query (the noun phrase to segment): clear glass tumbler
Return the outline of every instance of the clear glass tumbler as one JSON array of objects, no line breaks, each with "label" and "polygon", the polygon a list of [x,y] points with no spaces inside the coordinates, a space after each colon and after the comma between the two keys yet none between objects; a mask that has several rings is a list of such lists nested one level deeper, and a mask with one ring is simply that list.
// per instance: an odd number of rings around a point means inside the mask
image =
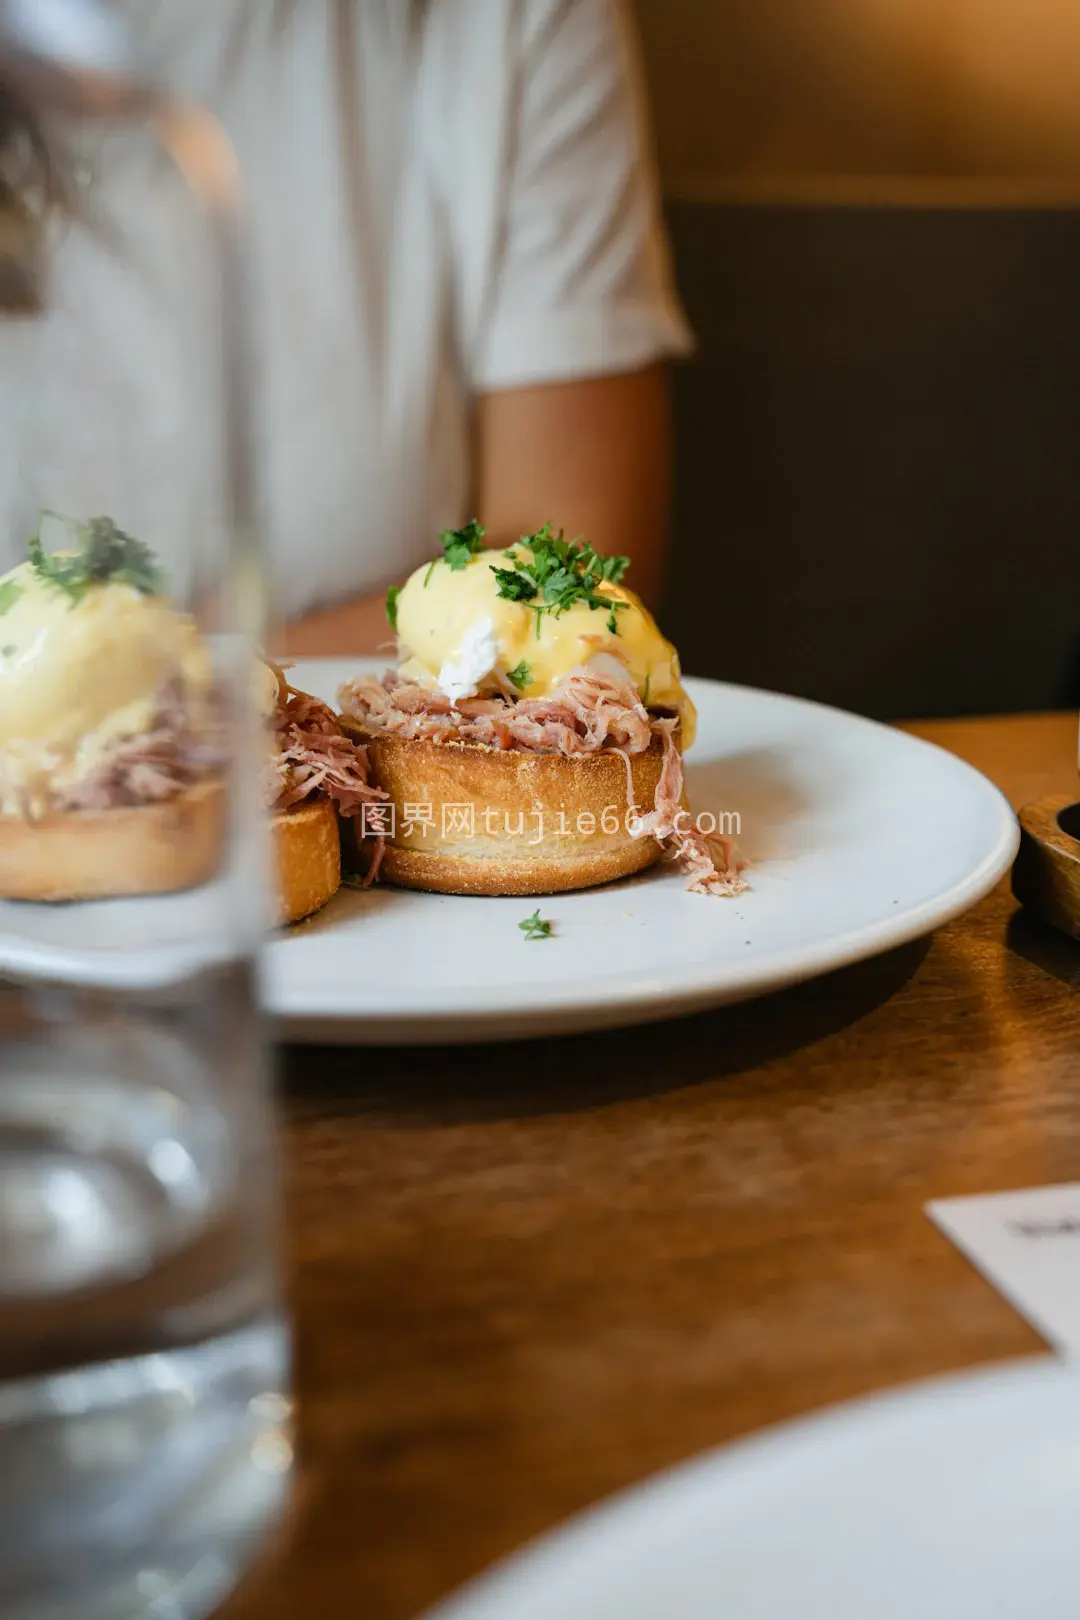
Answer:
[{"label": "clear glass tumbler", "polygon": [[[259,720],[261,584],[253,531],[244,345],[232,325],[241,296],[238,236],[220,211],[232,182],[211,124],[161,105],[144,116],[65,126],[55,216],[12,201],[10,170],[0,191],[0,251],[8,253],[0,287],[0,459],[0,1614],[7,1620],[192,1620],[209,1612],[241,1575],[281,1511],[289,1473],[288,1341],[277,1281],[277,1195],[268,1046],[256,999],[256,961],[267,914]],[[39,134],[32,97],[19,103],[17,134],[32,172]],[[216,235],[189,189],[193,172],[215,190]],[[14,126],[0,74],[0,138]]]}]

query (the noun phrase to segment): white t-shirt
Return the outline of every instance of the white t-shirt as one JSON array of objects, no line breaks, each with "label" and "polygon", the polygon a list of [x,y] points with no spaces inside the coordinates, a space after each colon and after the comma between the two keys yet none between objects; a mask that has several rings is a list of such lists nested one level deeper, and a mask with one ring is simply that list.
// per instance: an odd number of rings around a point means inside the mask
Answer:
[{"label": "white t-shirt", "polygon": [[[172,82],[219,114],[237,149],[248,189],[255,271],[253,309],[260,364],[257,432],[277,608],[287,615],[382,586],[421,563],[439,530],[468,518],[470,409],[477,392],[626,370],[686,349],[687,334],[670,280],[632,46],[618,0],[124,0]],[[36,321],[0,322],[0,565],[20,560],[38,506],[86,517],[103,511],[159,548],[174,569],[210,521],[218,450],[203,239],[178,189],[142,135],[81,131],[79,176],[94,226],[68,225],[54,257],[49,315]]]}]

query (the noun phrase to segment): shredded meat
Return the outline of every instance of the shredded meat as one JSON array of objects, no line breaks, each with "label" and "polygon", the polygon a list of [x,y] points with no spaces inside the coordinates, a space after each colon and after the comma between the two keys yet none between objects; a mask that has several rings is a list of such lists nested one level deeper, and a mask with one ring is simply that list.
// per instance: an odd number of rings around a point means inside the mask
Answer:
[{"label": "shredded meat", "polygon": [[450,702],[447,698],[389,672],[381,681],[366,676],[345,684],[338,693],[342,711],[368,732],[443,742],[466,741],[497,748],[579,755],[606,752],[619,754],[626,764],[628,803],[632,803],[632,756],[646,751],[658,735],[662,740],[665,756],[652,810],[631,823],[632,837],[655,837],[684,868],[689,889],[701,893],[731,895],[746,888],[740,861],[730,839],[705,836],[683,808],[684,778],[682,757],[674,738],[679,718],[669,712],[647,710],[632,686],[581,666],[573,670],[550,697],[514,699],[504,694]]},{"label": "shredded meat", "polygon": [[364,805],[385,802],[386,794],[368,783],[368,760],[366,750],[346,736],[331,708],[318,700],[290,689],[284,703],[279,706],[272,722],[278,749],[268,771],[268,797],[273,808],[288,809],[319,791],[333,799],[342,816],[358,815]]},{"label": "shredded meat", "polygon": [[[342,732],[339,720],[330,707],[319,700],[290,687],[281,668],[272,665],[278,677],[278,703],[272,723],[278,750],[267,764],[264,783],[267,805],[276,810],[288,810],[318,792],[332,800],[341,816],[354,817],[366,807],[388,802],[388,794],[368,782],[368,758],[366,750]],[[384,853],[385,835],[372,829],[373,851],[365,879],[365,887],[376,881]]]},{"label": "shredded meat", "polygon": [[651,836],[666,844],[672,857],[680,861],[687,879],[687,887],[694,892],[728,896],[743,892],[747,886],[741,874],[743,867],[732,840],[725,836],[707,835],[694,826],[690,815],[683,807],[684,785],[683,760],[674,738],[677,720],[662,718],[654,720],[654,729],[663,736],[664,756],[661,777],[657,786],[653,809],[631,825],[632,837]]},{"label": "shredded meat", "polygon": [[465,698],[455,705],[442,695],[412,683],[403,682],[392,672],[382,682],[366,677],[346,684],[338,695],[343,711],[368,731],[441,741],[469,741],[505,749],[513,748],[570,754],[593,753],[616,747],[635,753],[646,751],[652,741],[651,718],[632,688],[579,667],[570,673],[558,691],[547,697],[510,700],[504,697]]},{"label": "shredded meat", "polygon": [[143,735],[121,739],[105,761],[80,782],[55,796],[55,806],[59,811],[100,810],[167,801],[178,796],[222,769],[227,755],[220,725],[209,715],[196,720],[185,701],[181,681],[175,678],[159,688],[151,728]]},{"label": "shredded meat", "polygon": [[[221,714],[210,704],[196,716],[187,701],[179,678],[164,684],[158,693],[151,727],[145,734],[119,740],[105,761],[83,780],[54,797],[55,807],[62,811],[108,809],[169,801],[228,766],[228,746]],[[278,701],[272,724],[277,748],[265,767],[264,793],[267,806],[284,811],[320,792],[329,797],[343,816],[355,816],[366,806],[386,802],[387,794],[369,784],[367,751],[343,734],[336,716],[327,705],[290,687],[282,669],[271,665],[278,680]],[[385,838],[375,833],[368,880],[373,882],[381,862]]]}]

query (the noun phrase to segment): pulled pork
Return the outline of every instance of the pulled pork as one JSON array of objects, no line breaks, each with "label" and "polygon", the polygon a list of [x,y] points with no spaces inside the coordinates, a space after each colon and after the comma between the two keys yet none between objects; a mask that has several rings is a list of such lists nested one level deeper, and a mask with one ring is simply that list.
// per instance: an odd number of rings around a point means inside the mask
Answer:
[{"label": "pulled pork", "polygon": [[[278,702],[271,722],[277,749],[267,764],[263,787],[269,808],[287,811],[318,792],[331,799],[340,815],[348,817],[359,815],[365,807],[387,802],[388,794],[368,783],[368,757],[365,749],[345,735],[333,710],[320,700],[291,688],[281,667],[271,665],[278,680]],[[374,829],[365,829],[373,834],[374,848],[365,878],[365,887],[376,880],[385,849],[385,836]]]},{"label": "pulled pork", "polygon": [[223,768],[227,754],[217,723],[197,723],[185,701],[181,680],[177,678],[164,683],[157,693],[154,714],[149,730],[144,734],[119,740],[106,759],[82,780],[55,794],[54,805],[59,811],[102,810],[167,801],[182,794]]},{"label": "pulled pork", "polygon": [[682,757],[675,739],[679,718],[669,712],[647,710],[633,687],[581,666],[571,671],[556,691],[546,698],[475,697],[454,702],[390,671],[382,681],[366,676],[345,684],[338,693],[342,711],[367,731],[438,742],[467,741],[502,750],[532,750],[573,756],[608,752],[621,754],[627,765],[629,805],[631,792],[630,755],[645,752],[659,736],[664,750],[663,767],[652,810],[630,822],[631,837],[655,837],[684,868],[689,889],[703,894],[732,895],[746,888],[732,841],[702,834],[683,807],[684,778]]},{"label": "pulled pork", "polygon": [[[77,783],[54,794],[54,807],[62,811],[99,810],[164,802],[177,797],[227,767],[228,749],[220,708],[212,702],[194,715],[178,678],[165,683],[157,693],[151,726],[145,734],[119,739],[102,763]],[[366,751],[343,734],[335,713],[319,700],[291,689],[282,671],[272,665],[278,681],[278,700],[272,723],[276,748],[265,769],[264,794],[268,807],[285,811],[319,792],[331,799],[342,816],[356,816],[364,806],[386,801],[386,794],[368,784]],[[373,881],[382,858],[384,839],[376,835],[368,881]]]},{"label": "pulled pork", "polygon": [[650,836],[665,844],[671,856],[680,862],[685,873],[687,886],[693,892],[730,896],[744,891],[747,886],[741,875],[744,863],[739,859],[733,840],[723,835],[707,835],[694,826],[690,815],[683,807],[684,777],[683,761],[674,736],[678,722],[676,718],[658,717],[653,722],[654,730],[663,737],[664,756],[662,772],[655,794],[654,808],[631,824],[632,837]]}]

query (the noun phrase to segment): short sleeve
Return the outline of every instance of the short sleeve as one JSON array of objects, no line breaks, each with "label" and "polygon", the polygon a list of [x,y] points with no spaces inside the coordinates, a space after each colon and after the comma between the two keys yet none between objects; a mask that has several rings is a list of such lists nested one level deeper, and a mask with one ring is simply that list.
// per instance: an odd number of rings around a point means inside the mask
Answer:
[{"label": "short sleeve", "polygon": [[690,350],[692,342],[673,283],[635,39],[621,0],[523,0],[517,82],[511,100],[502,203],[487,305],[475,347],[472,386],[481,391],[625,371]]}]

